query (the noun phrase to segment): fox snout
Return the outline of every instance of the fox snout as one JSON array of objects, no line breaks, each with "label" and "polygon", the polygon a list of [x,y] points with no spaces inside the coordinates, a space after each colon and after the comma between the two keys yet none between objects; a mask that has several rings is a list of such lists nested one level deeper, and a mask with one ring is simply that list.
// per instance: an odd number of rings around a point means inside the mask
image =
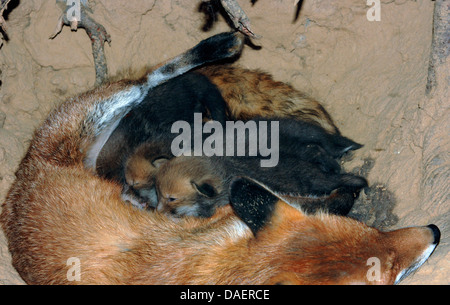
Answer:
[{"label": "fox snout", "polygon": [[393,244],[396,252],[402,254],[397,257],[400,272],[396,276],[394,283],[397,284],[420,267],[432,254],[439,243],[441,235],[439,228],[435,224],[431,224],[423,227],[417,227],[401,229],[396,231],[390,232]]},{"label": "fox snout", "polygon": [[439,228],[435,225],[433,224],[431,224],[427,226],[432,232],[433,234],[433,244],[437,246],[439,244],[441,235]]}]

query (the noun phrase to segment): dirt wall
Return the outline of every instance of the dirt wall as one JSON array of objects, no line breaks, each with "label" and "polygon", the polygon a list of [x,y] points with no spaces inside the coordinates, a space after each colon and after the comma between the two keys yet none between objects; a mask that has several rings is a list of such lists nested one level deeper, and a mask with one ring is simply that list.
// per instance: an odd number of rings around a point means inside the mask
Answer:
[{"label": "dirt wall", "polygon": [[[273,74],[275,79],[287,82],[319,99],[333,117],[342,133],[365,146],[344,163],[345,169],[366,175],[372,188],[362,194],[354,213],[369,224],[385,229],[434,223],[442,230],[441,244],[427,263],[414,275],[403,282],[409,284],[450,284],[450,227],[449,172],[450,131],[448,87],[448,65],[439,71],[438,78],[442,80],[432,96],[426,96],[425,89],[432,36],[433,2],[428,0],[381,0],[381,21],[368,22],[366,1],[344,0],[305,0],[296,21],[294,0],[258,0],[253,6],[249,0],[238,0],[252,21],[253,30],[264,37],[253,42],[263,48],[257,51],[247,47],[239,63],[245,67],[262,69]],[[0,49],[1,84],[0,93],[0,202],[4,198],[34,130],[54,106],[68,97],[92,88],[95,78],[90,41],[83,29],[73,33],[67,26],[55,39],[50,40],[61,11],[54,0],[22,0],[7,16],[9,40]],[[112,44],[105,47],[110,75],[128,67],[137,68],[146,64],[156,64],[182,52],[207,36],[230,29],[222,17],[210,32],[202,32],[203,15],[197,12],[199,0],[131,0],[125,1],[95,0],[90,2],[94,19],[104,26],[112,37]],[[11,266],[4,236],[0,234],[0,284],[14,284],[23,282]]]}]

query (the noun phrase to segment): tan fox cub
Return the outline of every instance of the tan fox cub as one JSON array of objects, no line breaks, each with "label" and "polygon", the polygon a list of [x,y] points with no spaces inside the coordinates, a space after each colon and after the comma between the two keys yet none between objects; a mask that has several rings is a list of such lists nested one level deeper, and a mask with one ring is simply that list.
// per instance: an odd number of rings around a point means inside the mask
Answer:
[{"label": "tan fox cub", "polygon": [[124,189],[122,193],[122,198],[136,206],[143,209],[155,208],[158,202],[155,185],[155,178],[160,166],[173,157],[168,145],[159,141],[153,141],[144,143],[136,148],[126,160],[124,166],[124,174],[125,182],[123,183]]},{"label": "tan fox cub", "polygon": [[[122,203],[120,185],[98,177],[94,172],[98,152],[113,127],[130,106],[138,103],[147,90],[167,79],[200,64],[239,53],[243,40],[236,35],[227,33],[214,36],[152,72],[140,82],[120,82],[106,85],[67,101],[55,110],[35,133],[27,153],[19,166],[15,180],[2,207],[1,224],[6,235],[14,266],[28,284],[272,284],[276,283],[315,284],[347,284],[351,283],[390,284],[398,282],[423,263],[433,251],[439,240],[439,230],[434,226],[410,228],[384,233],[348,218],[326,215],[308,216],[288,205],[267,189],[249,180],[239,179],[230,184],[231,202],[236,215],[229,206],[223,207],[210,219],[180,219],[177,223],[156,212],[146,212]],[[374,272],[368,272],[368,260],[377,259]],[[71,277],[74,258],[77,263],[78,277]]]}]

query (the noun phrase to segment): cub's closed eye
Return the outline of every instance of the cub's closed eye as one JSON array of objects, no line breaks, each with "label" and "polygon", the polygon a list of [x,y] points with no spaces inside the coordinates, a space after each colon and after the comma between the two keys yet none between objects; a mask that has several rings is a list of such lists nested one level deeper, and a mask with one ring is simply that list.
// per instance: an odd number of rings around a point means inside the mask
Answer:
[{"label": "cub's closed eye", "polygon": [[169,197],[168,200],[168,202],[172,202],[177,200],[177,198],[171,197]]}]

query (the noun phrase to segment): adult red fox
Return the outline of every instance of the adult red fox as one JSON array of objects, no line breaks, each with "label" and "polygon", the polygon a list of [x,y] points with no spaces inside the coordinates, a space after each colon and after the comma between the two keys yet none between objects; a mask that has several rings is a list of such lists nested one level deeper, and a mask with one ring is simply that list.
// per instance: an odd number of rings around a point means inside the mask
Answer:
[{"label": "adult red fox", "polygon": [[102,179],[94,173],[98,153],[121,117],[132,107],[140,102],[147,91],[161,82],[204,63],[235,55],[242,49],[242,38],[237,34],[224,33],[203,41],[197,46],[149,73],[146,78],[136,82],[122,81],[105,85],[65,102],[53,112],[36,132],[28,150],[16,173],[16,178],[2,207],[1,224],[6,235],[14,266],[28,284],[261,284],[288,283],[303,284],[396,283],[421,265],[433,251],[439,240],[440,233],[436,226],[410,228],[384,233],[348,218],[326,215],[308,216],[279,199],[274,193],[255,182],[242,178],[233,181],[230,186],[231,206],[222,207],[211,219],[182,218],[175,222],[156,212],[143,211],[125,204],[121,199],[121,185]]}]

